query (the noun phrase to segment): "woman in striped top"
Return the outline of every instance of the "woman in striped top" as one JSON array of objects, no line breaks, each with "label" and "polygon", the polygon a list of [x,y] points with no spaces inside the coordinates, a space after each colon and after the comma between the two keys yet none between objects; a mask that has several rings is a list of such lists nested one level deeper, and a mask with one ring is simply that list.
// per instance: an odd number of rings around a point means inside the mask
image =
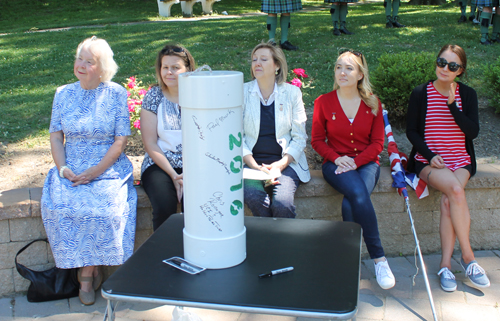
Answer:
[{"label": "woman in striped top", "polygon": [[455,82],[456,77],[461,77],[466,71],[467,60],[464,50],[456,45],[446,45],[440,50],[436,63],[436,80],[425,83],[415,88],[411,94],[407,116],[407,137],[413,145],[408,164],[408,169],[415,172],[428,184],[442,192],[440,230],[442,256],[439,273],[442,287],[445,291],[454,291],[457,287],[455,277],[451,271],[451,260],[456,239],[458,238],[462,254],[461,263],[470,281],[477,287],[488,287],[490,283],[486,274],[476,261],[469,241],[470,217],[464,189],[471,176],[475,174],[476,164],[472,139],[477,137],[479,130],[477,94],[475,90],[459,82]]}]

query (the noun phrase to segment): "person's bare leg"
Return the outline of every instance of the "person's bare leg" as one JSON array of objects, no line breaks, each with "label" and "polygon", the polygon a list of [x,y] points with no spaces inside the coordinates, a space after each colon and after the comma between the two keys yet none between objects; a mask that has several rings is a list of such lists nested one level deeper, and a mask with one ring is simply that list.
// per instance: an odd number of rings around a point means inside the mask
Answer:
[{"label": "person's bare leg", "polygon": [[[471,225],[470,212],[465,197],[465,191],[463,191],[463,198],[465,205],[464,210],[466,214],[464,218],[463,224],[459,225],[454,224],[455,231],[458,235],[457,226],[461,226],[463,229],[462,233],[466,234],[466,238],[467,242],[461,243],[459,237],[459,241],[463,259],[467,264],[475,259],[473,251],[470,244],[469,233],[470,235],[470,223]],[[470,178],[470,173],[467,169],[459,168],[454,173],[457,178],[460,182],[463,190],[464,190],[467,183]],[[454,221],[454,217],[452,213],[452,221]]]},{"label": "person's bare leg", "polygon": [[[467,183],[470,176],[469,172],[464,169],[458,169],[455,173],[446,168],[441,169],[433,168],[427,165],[421,172],[419,176],[430,185],[444,193],[448,199],[449,204],[450,218],[453,229],[459,242],[462,253],[462,257],[467,264],[474,259],[474,255],[470,245],[469,235],[470,227],[470,212],[466,201],[464,188]],[[444,237],[450,239],[449,235]]]},{"label": "person's bare leg", "polygon": [[453,254],[454,246],[456,240],[456,236],[451,219],[449,199],[445,194],[442,194],[441,200],[441,204],[440,208],[441,210],[439,230],[441,243],[442,253],[440,268],[446,267],[451,270],[451,259]]},{"label": "person's bare leg", "polygon": [[[89,266],[85,267],[82,267],[81,270],[81,276],[84,277],[92,277],[94,273],[94,266]],[[86,281],[85,281],[80,282],[80,283],[82,291],[87,292],[94,291],[92,286],[92,282]]]}]

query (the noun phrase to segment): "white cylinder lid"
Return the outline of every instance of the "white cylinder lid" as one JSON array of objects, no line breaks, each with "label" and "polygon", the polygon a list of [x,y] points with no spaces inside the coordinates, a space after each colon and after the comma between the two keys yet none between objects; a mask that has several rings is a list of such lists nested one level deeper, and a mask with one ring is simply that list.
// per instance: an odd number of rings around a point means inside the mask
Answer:
[{"label": "white cylinder lid", "polygon": [[193,73],[184,73],[180,75],[178,79],[179,85],[179,104],[182,108],[213,109],[237,107],[243,105],[243,73],[238,71],[202,71]]}]

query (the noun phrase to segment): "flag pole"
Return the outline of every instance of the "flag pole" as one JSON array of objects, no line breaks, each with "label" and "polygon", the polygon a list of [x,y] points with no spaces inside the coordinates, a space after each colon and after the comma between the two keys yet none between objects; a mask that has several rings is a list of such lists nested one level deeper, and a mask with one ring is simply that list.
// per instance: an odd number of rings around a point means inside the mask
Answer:
[{"label": "flag pole", "polygon": [[391,164],[391,173],[393,180],[392,186],[398,189],[399,194],[403,196],[405,201],[407,213],[409,217],[411,225],[411,229],[413,234],[422,269],[425,284],[428,295],[434,321],[438,321],[435,309],[432,293],[429,282],[425,263],[422,254],[413,219],[410,208],[409,196],[406,187],[405,174],[401,164],[398,148],[393,136],[391,126],[388,119],[387,111],[384,108],[383,115],[385,126],[385,131],[388,141],[388,151]]}]

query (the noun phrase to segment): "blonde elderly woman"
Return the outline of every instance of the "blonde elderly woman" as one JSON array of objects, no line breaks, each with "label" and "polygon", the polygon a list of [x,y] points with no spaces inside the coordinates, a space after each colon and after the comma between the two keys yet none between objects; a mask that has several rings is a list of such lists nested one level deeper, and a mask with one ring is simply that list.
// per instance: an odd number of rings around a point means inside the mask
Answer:
[{"label": "blonde elderly woman", "polygon": [[43,189],[41,208],[43,221],[55,260],[56,266],[64,269],[79,268],[78,277],[80,284],[80,301],[87,306],[95,302],[95,290],[99,287],[102,280],[102,273],[98,267],[104,265],[119,265],[125,262],[132,254],[134,246],[137,195],[133,186],[132,165],[123,152],[130,132],[126,90],[122,86],[110,81],[118,69],[113,59],[113,53],[107,42],[94,36],[83,41],[77,48],[73,72],[79,81],[58,88],[53,103],[50,131],[51,152],[56,166],[49,171]]},{"label": "blonde elderly woman", "polygon": [[244,161],[247,167],[267,172],[276,168],[281,171],[281,176],[268,186],[262,181],[245,179],[244,184],[244,198],[245,202],[255,216],[294,218],[296,216],[294,202],[294,194],[300,182],[307,182],[311,179],[304,150],[307,137],[305,128],[306,116],[300,89],[295,86],[286,83],[287,67],[286,59],[282,50],[268,42],[257,45],[252,52],[251,74],[254,79],[244,85],[244,107],[243,118],[244,126],[243,149]]}]

